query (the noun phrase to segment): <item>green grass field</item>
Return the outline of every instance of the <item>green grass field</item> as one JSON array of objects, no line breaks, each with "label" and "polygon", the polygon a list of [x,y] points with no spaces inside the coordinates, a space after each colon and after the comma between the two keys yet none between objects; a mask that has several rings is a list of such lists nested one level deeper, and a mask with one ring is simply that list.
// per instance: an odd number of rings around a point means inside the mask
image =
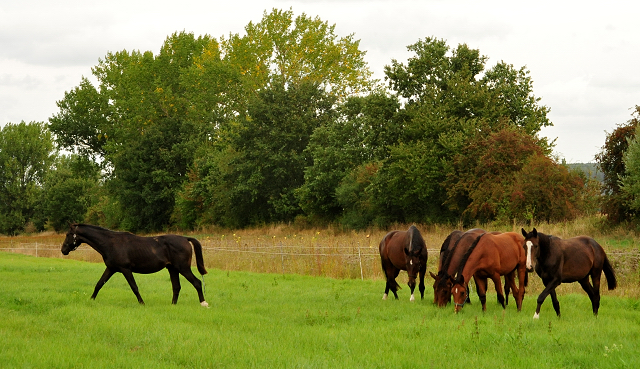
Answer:
[{"label": "green grass field", "polygon": [[200,307],[194,288],[182,278],[182,292],[177,305],[171,306],[171,286],[167,272],[135,276],[146,306],[139,306],[121,274],[116,274],[103,288],[94,302],[89,297],[104,268],[102,264],[70,260],[38,258],[0,251],[0,367],[65,368],[69,367],[170,368],[272,367],[321,368],[459,367],[480,368],[615,368],[640,366],[640,300],[614,296],[603,296],[600,313],[596,319],[590,311],[590,302],[584,293],[570,293],[559,295],[563,316],[558,320],[549,301],[544,303],[540,320],[532,320],[537,294],[526,295],[523,312],[518,313],[512,303],[504,312],[495,301],[495,292],[489,295],[487,312],[483,314],[476,295],[472,295],[473,302],[456,315],[451,306],[441,310],[432,305],[432,289],[429,282],[424,301],[410,302],[408,288],[399,291],[400,300],[381,301],[384,285],[381,280],[336,279],[321,277],[211,270],[205,278],[208,309]]}]

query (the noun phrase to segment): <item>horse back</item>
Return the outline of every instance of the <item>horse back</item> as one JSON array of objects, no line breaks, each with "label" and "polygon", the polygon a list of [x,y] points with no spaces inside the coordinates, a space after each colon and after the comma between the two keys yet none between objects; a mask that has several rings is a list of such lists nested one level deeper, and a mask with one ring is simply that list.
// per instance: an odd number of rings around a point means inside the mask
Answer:
[{"label": "horse back", "polygon": [[407,231],[400,231],[396,230],[388,233],[382,240],[379,247],[381,258],[383,263],[390,263],[400,270],[406,270],[406,262],[404,250],[407,235]]},{"label": "horse back", "polygon": [[459,239],[453,247],[453,250],[448,254],[450,254],[447,258],[443,267],[447,275],[454,276],[458,270],[463,257],[467,251],[478,237],[485,232],[483,229],[473,229],[468,231],[461,235]]},{"label": "horse back", "polygon": [[579,280],[590,274],[593,268],[602,270],[606,256],[602,248],[593,238],[586,236],[580,236],[567,239],[554,239],[560,244],[562,251],[562,281],[567,283]]}]

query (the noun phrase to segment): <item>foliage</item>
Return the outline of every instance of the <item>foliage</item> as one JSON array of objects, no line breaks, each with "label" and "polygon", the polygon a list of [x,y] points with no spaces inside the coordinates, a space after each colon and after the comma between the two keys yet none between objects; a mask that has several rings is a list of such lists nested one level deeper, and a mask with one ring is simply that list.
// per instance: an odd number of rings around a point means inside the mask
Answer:
[{"label": "foliage", "polygon": [[[637,125],[633,137],[629,139],[627,149],[623,155],[623,161],[625,169],[625,174],[620,179],[620,192],[628,199],[626,204],[634,213],[638,213],[640,210],[640,144],[638,141],[640,126]],[[640,111],[640,107],[637,107],[639,113]]]},{"label": "foliage", "polygon": [[[620,124],[615,130],[607,134],[605,143],[600,152],[596,155],[596,159],[604,175],[604,183],[603,187],[604,191],[602,207],[602,211],[611,222],[618,223],[626,220],[635,216],[635,211],[629,207],[629,203],[628,192],[622,191],[620,187],[620,180],[626,173],[624,156],[629,146],[629,142],[634,139],[637,128],[640,122],[640,106],[636,106],[631,119],[624,124]],[[629,179],[626,186],[630,186]]]},{"label": "foliage", "polygon": [[0,233],[7,234],[15,234],[21,231],[29,221],[33,221],[36,214],[36,208],[44,180],[50,166],[56,155],[51,133],[46,130],[44,123],[40,122],[34,122],[28,123],[22,122],[18,124],[8,123],[0,130],[0,181],[1,185],[0,190]]},{"label": "foliage", "polygon": [[55,231],[59,232],[65,230],[70,223],[84,221],[89,209],[96,204],[100,190],[100,171],[98,165],[84,157],[76,155],[58,157],[54,166],[48,173],[44,182],[41,204],[41,212],[44,219],[48,221]]}]

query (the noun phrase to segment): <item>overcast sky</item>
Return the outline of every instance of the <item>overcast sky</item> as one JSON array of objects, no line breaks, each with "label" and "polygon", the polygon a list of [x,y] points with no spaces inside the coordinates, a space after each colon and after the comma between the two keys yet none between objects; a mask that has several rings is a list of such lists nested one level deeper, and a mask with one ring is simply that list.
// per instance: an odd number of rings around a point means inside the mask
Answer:
[{"label": "overcast sky", "polygon": [[291,8],[296,15],[304,13],[336,25],[338,36],[355,35],[376,78],[384,79],[383,68],[393,59],[404,62],[410,56],[405,47],[429,36],[445,39],[452,48],[463,42],[488,56],[490,66],[502,60],[519,68],[526,65],[534,82],[534,92],[551,111],[550,118],[555,127],[543,129],[542,135],[556,139],[556,154],[570,162],[591,162],[604,143],[605,134],[631,118],[632,108],[640,103],[640,2],[611,0],[606,2],[564,0],[525,2],[512,1],[442,0],[430,1],[366,0],[246,1],[242,0],[208,1],[167,1],[22,0],[0,2],[0,124],[48,120],[57,110],[56,102],[64,97],[64,93],[79,85],[82,76],[90,77],[92,67],[110,51],[130,50],[153,51],[156,55],[166,37],[176,31],[193,32],[196,36],[206,34],[217,38],[230,33],[242,33],[249,21],[260,22],[265,10]]}]

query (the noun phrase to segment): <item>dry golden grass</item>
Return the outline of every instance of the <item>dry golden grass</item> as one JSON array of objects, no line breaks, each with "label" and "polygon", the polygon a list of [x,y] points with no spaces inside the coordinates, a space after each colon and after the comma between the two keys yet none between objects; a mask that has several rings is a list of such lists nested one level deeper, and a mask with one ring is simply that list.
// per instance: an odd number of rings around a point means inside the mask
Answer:
[{"label": "dry golden grass", "polygon": [[[240,230],[227,230],[213,227],[188,233],[203,244],[205,265],[209,268],[283,274],[290,273],[338,278],[361,278],[377,280],[383,279],[378,251],[378,243],[390,229],[407,229],[408,225],[399,224],[387,230],[373,229],[365,231],[344,231],[338,228],[302,229],[288,225],[280,225]],[[609,293],[603,280],[602,294],[640,297],[640,289],[638,237],[632,230],[620,227],[603,231],[601,218],[591,217],[568,222],[534,225],[541,232],[566,238],[584,234],[594,237],[605,249],[617,274],[619,288]],[[102,262],[100,255],[85,244],[68,256],[62,256],[59,250],[65,235],[49,233],[11,237],[0,237],[0,250],[4,249],[41,257],[68,258],[92,262]],[[450,232],[461,228],[450,225],[418,225],[429,250],[428,270],[435,272],[440,246]],[[523,227],[529,231],[532,227],[521,224],[478,224],[475,226],[491,231],[519,231]],[[537,276],[531,275],[528,293],[538,294],[543,285]],[[575,283],[560,286],[559,293],[575,292],[582,293],[580,286]],[[397,281],[402,285],[406,284],[406,273],[401,273]],[[426,284],[431,286],[430,277]]]}]

